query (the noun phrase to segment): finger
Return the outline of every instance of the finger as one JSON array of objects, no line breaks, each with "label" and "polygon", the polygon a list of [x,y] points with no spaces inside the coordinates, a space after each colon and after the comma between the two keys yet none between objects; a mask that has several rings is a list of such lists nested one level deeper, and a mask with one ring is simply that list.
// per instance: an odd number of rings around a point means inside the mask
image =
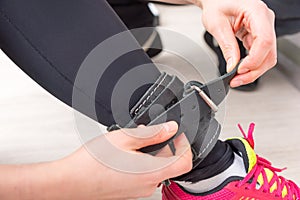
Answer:
[{"label": "finger", "polygon": [[119,146],[124,149],[133,150],[135,150],[148,146],[161,143],[167,140],[173,136],[174,136],[178,129],[178,126],[176,122],[173,121],[169,122],[157,125],[149,126],[141,126],[137,128],[127,129],[121,129],[113,132],[109,134],[108,139],[113,142]]},{"label": "finger", "polygon": [[266,47],[263,52],[261,49],[258,48],[264,48],[264,46],[257,43],[257,41],[253,41],[253,44],[251,48],[250,49],[249,54],[241,65],[240,70],[238,73],[242,73],[244,70],[244,72],[248,70],[254,70],[260,68],[261,66],[265,66],[269,69],[276,65],[277,61],[277,50],[276,41],[272,42],[271,41],[272,45],[269,49]]},{"label": "finger", "polygon": [[272,50],[266,57],[266,58],[261,65],[258,66],[254,69],[250,69],[241,74],[240,74],[233,79],[230,84],[232,88],[233,87],[238,87],[238,86],[250,83],[254,81],[275,65],[277,61],[277,54],[276,50]]},{"label": "finger", "polygon": [[[274,13],[268,9],[266,5],[262,1],[257,9],[256,17],[253,16],[245,20],[245,26],[250,30],[249,33],[243,42],[247,43],[251,43],[251,46],[249,50],[249,54],[244,60],[239,69],[238,73],[244,72],[248,70],[253,70],[264,64],[262,63],[269,58],[266,57],[271,54],[276,54],[276,37],[274,28]],[[271,65],[269,68],[273,67],[277,60],[273,58],[273,62],[267,62]],[[264,20],[256,20],[258,19],[266,19]]]},{"label": "finger", "polygon": [[230,85],[230,86],[234,88],[237,87],[251,83],[257,79],[260,75],[258,72],[259,71],[251,71],[247,72],[247,73],[235,76],[234,79],[231,80]]},{"label": "finger", "polygon": [[240,53],[237,41],[234,32],[230,23],[227,19],[227,18],[220,16],[219,19],[222,19],[217,22],[215,22],[214,28],[211,29],[210,32],[214,37],[217,41],[222,51],[224,57],[227,63],[227,70],[228,72],[232,70],[238,62],[240,58]]},{"label": "finger", "polygon": [[174,141],[174,142],[176,149],[176,155],[167,159],[173,160],[173,163],[159,171],[157,175],[160,179],[159,181],[165,180],[168,179],[179,176],[190,171],[192,168],[192,154],[190,145],[187,138],[186,138],[185,134],[181,134],[181,135],[177,137]]},{"label": "finger", "polygon": [[251,83],[254,81],[266,72],[269,68],[269,64],[265,64],[269,62],[268,60],[264,62],[262,66],[259,66],[259,68],[255,70],[253,70],[243,74],[240,74],[234,77],[230,83],[230,86],[233,87],[239,87],[239,86]]},{"label": "finger", "polygon": [[238,70],[239,75],[240,74],[257,69],[261,66],[266,59],[267,57],[270,53],[271,47],[268,41],[265,41],[259,38],[255,38],[257,39],[254,39],[251,47],[250,48],[248,56],[245,57]]}]

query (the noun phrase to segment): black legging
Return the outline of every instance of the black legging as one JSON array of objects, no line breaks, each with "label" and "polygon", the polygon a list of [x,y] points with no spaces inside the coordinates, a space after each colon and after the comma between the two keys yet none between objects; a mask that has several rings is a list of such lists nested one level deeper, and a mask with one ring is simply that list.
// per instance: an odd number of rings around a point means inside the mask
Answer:
[{"label": "black legging", "polygon": [[[126,30],[126,28],[118,17],[105,0],[61,0],[57,1],[49,0],[0,0],[0,47],[21,69],[53,95],[72,107],[72,95],[73,89],[82,94],[80,100],[89,103],[92,97],[81,88],[74,86],[75,77],[81,64],[86,57],[99,43],[112,36]],[[137,79],[124,80],[125,86],[127,80],[131,84],[140,84],[138,80],[148,80],[148,82],[154,82],[161,74],[141,48],[122,56],[114,61],[105,72],[105,76],[102,77],[97,87],[95,104],[96,108],[97,116],[96,120],[105,125],[110,125],[116,122],[112,114],[111,102],[113,88],[122,75],[140,65],[147,64],[147,73],[135,71],[133,77]],[[148,89],[149,85],[135,85],[140,89],[133,91],[127,91],[116,95],[116,99],[126,99],[129,94],[130,100],[129,106],[118,112],[118,117],[122,118],[122,113],[127,116],[129,110],[139,99],[144,93]],[[122,45],[137,45],[135,39],[127,32],[127,39]],[[81,107],[74,107],[78,110],[91,117],[95,118],[89,111]],[[102,65],[101,60],[99,60],[99,68],[107,67]],[[108,53],[113,49],[108,49]]]}]

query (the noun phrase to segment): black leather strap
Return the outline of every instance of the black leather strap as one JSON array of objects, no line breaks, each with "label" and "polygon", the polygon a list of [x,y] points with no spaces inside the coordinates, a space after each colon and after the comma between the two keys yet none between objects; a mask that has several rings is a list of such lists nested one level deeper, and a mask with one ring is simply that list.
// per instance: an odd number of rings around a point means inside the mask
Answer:
[{"label": "black leather strap", "polygon": [[[220,125],[214,118],[214,111],[204,98],[199,95],[199,90],[205,94],[209,100],[213,102],[217,106],[224,100],[229,90],[229,83],[236,74],[241,61],[240,61],[233,71],[205,84],[194,81],[189,82],[185,87],[181,81],[175,76],[171,76],[163,73],[156,82],[146,93],[131,111],[131,113],[133,120],[126,125],[127,128],[131,128],[135,127],[139,124],[151,125],[158,124],[168,121],[176,121],[179,125],[179,131],[170,139],[162,143],[142,148],[140,151],[155,155],[160,149],[169,144],[171,148],[173,144],[172,140],[182,133],[185,133],[192,147],[196,163],[200,163],[203,158],[209,153],[218,139],[220,132]],[[194,90],[192,86],[196,86],[198,90]]]},{"label": "black leather strap", "polygon": [[230,82],[237,73],[238,68],[242,61],[243,60],[241,60],[232,71],[207,83],[208,84],[200,85],[199,84],[199,82],[193,81],[189,82],[190,84],[199,86],[200,89],[204,91],[216,105],[219,105],[225,98],[228,93],[230,86]]},{"label": "black leather strap", "polygon": [[[219,135],[220,129],[219,124],[214,122],[206,129],[211,129],[211,131],[205,130],[209,135],[196,135],[200,132],[203,134],[204,130],[198,131],[202,129],[200,121],[206,118],[207,122],[205,123],[210,123],[211,115],[213,112],[209,105],[199,96],[197,91],[194,90],[184,95],[183,98],[178,101],[171,107],[163,112],[157,117],[151,121],[148,125],[160,124],[166,121],[176,121],[179,125],[179,129],[175,136],[167,141],[163,143],[150,146],[140,149],[142,152],[154,154],[166,145],[172,143],[172,140],[182,133],[185,133],[190,143],[190,144],[194,144],[196,138],[202,140],[197,142],[197,149],[194,153],[196,158],[200,156],[204,158],[205,156],[211,149],[217,140]],[[189,85],[196,85],[207,94],[216,105],[218,105],[223,101],[227,94],[230,88],[229,84],[232,79],[236,74],[241,61],[240,61],[235,68],[231,72],[224,75],[218,78],[203,85],[198,82],[194,81],[189,83]],[[205,143],[211,142],[210,146],[208,146],[205,150],[202,144]],[[140,116],[135,118],[138,119],[142,117]],[[137,122],[137,119],[132,121]]]}]

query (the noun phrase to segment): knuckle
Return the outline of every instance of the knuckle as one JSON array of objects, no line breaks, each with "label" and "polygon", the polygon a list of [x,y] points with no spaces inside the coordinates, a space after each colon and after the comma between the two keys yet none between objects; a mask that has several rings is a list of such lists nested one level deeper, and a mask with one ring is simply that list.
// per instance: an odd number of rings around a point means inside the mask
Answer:
[{"label": "knuckle", "polygon": [[193,164],[191,160],[188,162],[186,163],[188,163],[186,167],[186,171],[188,172],[192,170],[193,166]]},{"label": "knuckle", "polygon": [[273,19],[275,19],[275,15],[274,11],[267,6],[267,4],[262,1],[260,1],[260,8],[265,14]]},{"label": "knuckle", "polygon": [[266,4],[262,1],[261,2],[260,0],[258,5],[261,7],[259,8],[266,11],[270,10]]},{"label": "knuckle", "polygon": [[184,171],[184,173],[191,171],[193,167],[192,158],[192,154],[190,150],[188,151],[183,155],[181,156],[183,156],[183,160],[185,161],[181,162],[185,164],[182,166],[182,171]]},{"label": "knuckle", "polygon": [[268,56],[263,68],[267,71],[269,69],[273,67],[277,64],[277,52],[275,51],[271,51],[269,55]]},{"label": "knuckle", "polygon": [[269,16],[270,15],[272,19],[275,19],[275,12],[273,10],[269,9],[268,8],[269,12]]},{"label": "knuckle", "polygon": [[271,67],[275,66],[277,63],[277,56],[274,56],[274,57],[271,62]]},{"label": "knuckle", "polygon": [[187,164],[185,166],[184,171],[187,172],[191,171],[193,167],[193,166],[192,162],[187,162]]},{"label": "knuckle", "polygon": [[277,50],[275,49],[272,54],[273,54],[272,58],[274,66],[275,64],[276,66],[278,59],[277,54]]}]

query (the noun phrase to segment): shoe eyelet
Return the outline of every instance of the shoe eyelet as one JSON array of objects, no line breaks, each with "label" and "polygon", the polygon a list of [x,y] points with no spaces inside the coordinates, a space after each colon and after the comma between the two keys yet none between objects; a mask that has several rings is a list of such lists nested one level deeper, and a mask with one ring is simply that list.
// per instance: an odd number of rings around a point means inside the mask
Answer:
[{"label": "shoe eyelet", "polygon": [[235,187],[240,188],[240,186],[238,182],[237,184],[236,182]]}]

